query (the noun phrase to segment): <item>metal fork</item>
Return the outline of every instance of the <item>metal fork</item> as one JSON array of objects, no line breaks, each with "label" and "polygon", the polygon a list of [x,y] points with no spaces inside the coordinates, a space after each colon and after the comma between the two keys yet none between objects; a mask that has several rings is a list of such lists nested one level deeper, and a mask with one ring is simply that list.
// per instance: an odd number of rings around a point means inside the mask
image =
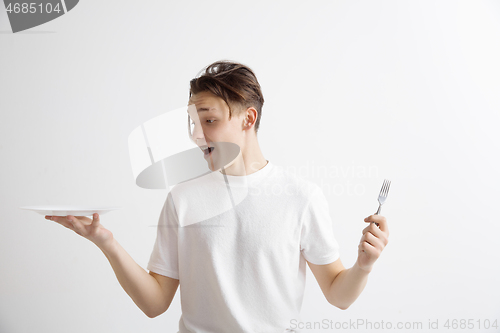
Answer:
[{"label": "metal fork", "polygon": [[385,203],[390,186],[391,182],[390,180],[385,179],[381,189],[380,193],[378,197],[379,206],[377,211],[375,214],[375,215],[379,215],[381,211],[381,206]]},{"label": "metal fork", "polygon": [[[379,206],[377,212],[373,215],[379,215],[381,211],[381,205],[385,203],[391,182],[390,180],[384,179],[384,181],[380,192],[378,198]],[[380,223],[374,222],[370,222],[372,223],[376,223],[375,224],[378,228],[379,224]],[[365,250],[361,250],[364,252],[365,252]]]}]

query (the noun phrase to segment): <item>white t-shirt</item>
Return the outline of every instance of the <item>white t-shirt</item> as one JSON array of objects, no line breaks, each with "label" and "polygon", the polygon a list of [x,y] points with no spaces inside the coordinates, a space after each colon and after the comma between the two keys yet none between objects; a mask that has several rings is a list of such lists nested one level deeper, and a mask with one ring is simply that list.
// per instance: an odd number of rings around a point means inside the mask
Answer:
[{"label": "white t-shirt", "polygon": [[291,329],[293,320],[301,321],[299,316],[305,287],[306,259],[313,264],[327,264],[339,259],[339,246],[334,236],[328,203],[321,188],[317,185],[294,175],[268,161],[263,168],[247,176],[231,176],[216,172],[210,172],[198,178],[178,184],[169,193],[159,219],[156,242],[147,267],[150,271],[179,280],[182,314],[179,323],[179,333],[212,333],[263,332],[267,333],[300,332]]}]

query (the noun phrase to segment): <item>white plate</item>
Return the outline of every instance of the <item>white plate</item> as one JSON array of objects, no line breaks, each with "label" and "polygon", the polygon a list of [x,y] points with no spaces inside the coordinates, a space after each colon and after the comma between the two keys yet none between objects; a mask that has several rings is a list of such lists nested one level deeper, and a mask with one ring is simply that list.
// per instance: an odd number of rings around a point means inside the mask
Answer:
[{"label": "white plate", "polygon": [[121,209],[123,207],[92,207],[70,206],[63,206],[60,205],[56,206],[35,206],[19,207],[19,208],[33,211],[45,216],[65,216],[69,215],[76,216],[91,216],[95,213],[101,215],[113,210]]}]

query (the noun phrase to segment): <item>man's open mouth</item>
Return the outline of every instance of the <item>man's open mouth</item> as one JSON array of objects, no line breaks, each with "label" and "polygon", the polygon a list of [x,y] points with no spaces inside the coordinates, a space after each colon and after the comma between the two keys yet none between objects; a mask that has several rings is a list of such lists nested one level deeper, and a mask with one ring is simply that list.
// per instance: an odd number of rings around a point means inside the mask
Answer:
[{"label": "man's open mouth", "polygon": [[208,147],[206,146],[201,148],[206,156],[210,154],[214,149],[214,147]]}]

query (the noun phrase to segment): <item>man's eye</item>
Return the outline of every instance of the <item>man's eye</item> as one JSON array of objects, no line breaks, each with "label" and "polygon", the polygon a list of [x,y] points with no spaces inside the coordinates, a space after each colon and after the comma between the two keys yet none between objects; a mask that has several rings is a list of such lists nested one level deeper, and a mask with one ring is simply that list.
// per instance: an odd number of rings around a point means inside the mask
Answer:
[{"label": "man's eye", "polygon": [[209,122],[211,124],[216,121],[214,120],[207,120],[207,122]]}]

